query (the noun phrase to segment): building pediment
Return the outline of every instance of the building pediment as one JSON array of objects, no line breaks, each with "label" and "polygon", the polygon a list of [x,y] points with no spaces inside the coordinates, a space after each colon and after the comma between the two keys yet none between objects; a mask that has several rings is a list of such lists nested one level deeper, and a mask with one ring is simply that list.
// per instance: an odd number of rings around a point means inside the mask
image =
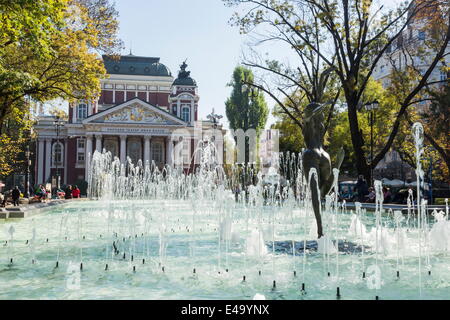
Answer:
[{"label": "building pediment", "polygon": [[83,122],[83,124],[92,124],[96,123],[113,124],[138,124],[161,125],[187,126],[187,123],[177,117],[139,99],[136,98],[98,113],[87,118]]}]

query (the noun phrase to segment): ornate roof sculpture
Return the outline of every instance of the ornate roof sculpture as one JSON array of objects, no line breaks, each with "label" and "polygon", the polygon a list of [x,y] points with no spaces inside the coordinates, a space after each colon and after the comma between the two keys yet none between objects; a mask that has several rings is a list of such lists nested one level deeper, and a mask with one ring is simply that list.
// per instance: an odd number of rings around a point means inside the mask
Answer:
[{"label": "ornate roof sculpture", "polygon": [[186,71],[187,65],[185,60],[181,66],[180,64],[180,69],[181,69],[178,74],[178,78],[174,81],[173,85],[180,85],[193,86],[197,86],[197,84],[195,80],[190,77],[190,71]]},{"label": "ornate roof sculpture", "polygon": [[219,120],[224,116],[216,114],[213,107],[211,114],[207,115],[207,117],[213,124],[214,128],[216,128],[219,122]]}]

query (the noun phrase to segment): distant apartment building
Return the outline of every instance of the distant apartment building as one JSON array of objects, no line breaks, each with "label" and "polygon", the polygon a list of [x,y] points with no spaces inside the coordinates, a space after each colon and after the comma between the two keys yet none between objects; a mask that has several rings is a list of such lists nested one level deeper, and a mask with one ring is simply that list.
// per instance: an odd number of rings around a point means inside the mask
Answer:
[{"label": "distant apartment building", "polygon": [[262,132],[260,136],[259,145],[259,155],[261,166],[262,175],[266,174],[270,167],[274,167],[278,168],[279,162],[278,163],[279,151],[279,130],[275,129],[267,129]]},{"label": "distant apartment building", "polygon": [[[426,27],[430,25],[430,20],[434,16],[431,9],[411,20],[407,27],[393,43],[388,49],[385,55],[381,58],[374,71],[373,78],[381,82],[384,88],[388,88],[391,84],[390,80],[390,76],[394,70],[405,70],[407,66],[412,66],[418,70],[423,76],[429,68],[436,53],[425,45],[426,41],[430,40],[432,30]],[[392,149],[377,166],[374,171],[375,178],[386,177],[392,179],[401,179],[406,180],[415,178],[415,171],[401,159],[399,153]],[[449,74],[442,68],[450,65],[450,57],[448,54],[434,69],[428,80],[435,87],[444,86],[449,78]],[[413,105],[419,113],[426,113],[429,105],[428,101],[421,101]],[[450,47],[449,45],[446,52],[450,52]]]}]

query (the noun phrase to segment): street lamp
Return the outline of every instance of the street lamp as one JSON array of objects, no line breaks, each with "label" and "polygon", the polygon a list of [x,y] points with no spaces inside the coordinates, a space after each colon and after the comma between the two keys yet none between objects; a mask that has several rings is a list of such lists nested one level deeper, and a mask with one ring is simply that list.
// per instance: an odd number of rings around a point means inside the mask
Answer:
[{"label": "street lamp", "polygon": [[25,187],[24,196],[25,198],[29,198],[29,183],[30,167],[31,163],[30,156],[30,149],[28,144],[27,143],[27,148],[25,153],[27,166],[25,180]]},{"label": "street lamp", "polygon": [[[56,119],[53,123],[55,125],[56,129],[57,138],[57,142],[58,146],[60,144],[59,141],[60,129],[64,124],[64,123],[57,114]],[[56,181],[57,187],[56,185],[57,189],[60,189],[60,180],[59,169],[58,165],[59,159],[56,159],[56,157],[53,157],[54,161],[55,160],[56,173],[56,177],[57,183]],[[61,152],[61,156],[62,158],[62,154]]]},{"label": "street lamp", "polygon": [[373,132],[374,116],[374,112],[379,106],[379,102],[376,100],[372,102],[365,105],[365,109],[370,112],[369,115],[369,119],[371,128],[370,149],[370,163],[371,179],[370,184],[372,187],[374,181],[373,176]]}]

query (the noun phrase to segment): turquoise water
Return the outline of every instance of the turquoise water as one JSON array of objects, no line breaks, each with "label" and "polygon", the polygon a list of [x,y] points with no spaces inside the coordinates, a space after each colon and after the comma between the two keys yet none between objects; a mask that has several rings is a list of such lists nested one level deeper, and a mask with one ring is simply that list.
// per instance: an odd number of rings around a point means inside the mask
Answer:
[{"label": "turquoise water", "polygon": [[[382,299],[450,299],[450,252],[436,249],[424,242],[421,252],[422,259],[420,275],[417,231],[404,222],[402,226],[406,243],[400,247],[396,241],[396,231],[390,218],[385,216],[383,220],[388,234],[385,246],[377,255],[370,234],[374,227],[374,216],[369,212],[360,218],[368,233],[363,245],[367,246],[364,256],[359,249],[360,237],[348,233],[352,218],[352,213],[341,213],[332,217],[333,228],[328,230],[332,238],[355,244],[351,250],[328,255],[311,250],[304,256],[298,252],[294,255],[277,250],[273,252],[270,245],[272,240],[282,243],[293,241],[313,240],[309,233],[314,221],[310,215],[304,216],[302,211],[279,207],[247,208],[240,204],[226,205],[204,200],[200,203],[180,200],[93,201],[73,202],[30,218],[0,222],[0,273],[0,299],[251,299],[258,293],[269,299],[336,299],[336,288],[340,287],[341,299],[373,299],[378,296]],[[263,231],[266,253],[259,256],[246,250],[250,234],[257,228]],[[228,232],[220,226],[226,216],[231,220],[232,229]],[[12,242],[8,232],[12,225],[14,229]],[[221,231],[227,241],[219,241]],[[305,283],[306,295],[299,289]],[[114,253],[113,241],[119,253]]]}]

